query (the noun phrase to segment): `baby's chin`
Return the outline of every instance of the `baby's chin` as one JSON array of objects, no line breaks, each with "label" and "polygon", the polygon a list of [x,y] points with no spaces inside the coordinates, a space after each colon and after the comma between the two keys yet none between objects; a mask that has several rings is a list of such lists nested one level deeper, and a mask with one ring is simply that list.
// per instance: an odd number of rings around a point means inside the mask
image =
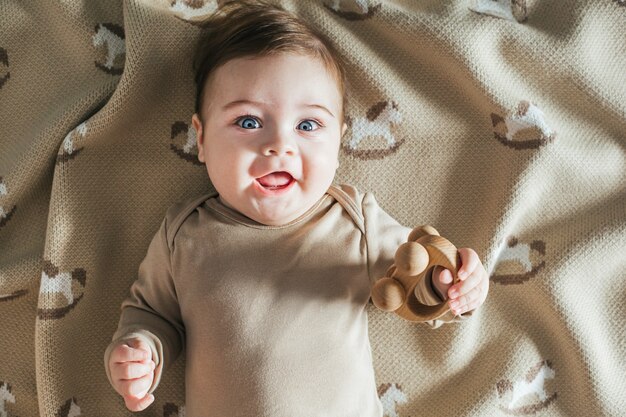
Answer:
[{"label": "baby's chin", "polygon": [[252,207],[248,207],[252,212],[244,214],[259,223],[270,226],[281,226],[289,223],[303,215],[315,204],[318,199],[311,200],[314,196],[298,195],[294,195],[294,198],[273,200],[269,199],[254,202]]},{"label": "baby's chin", "polygon": [[319,190],[304,190],[300,188],[300,184],[298,183],[284,195],[280,196],[260,196],[253,193],[251,194],[249,189],[244,190],[241,194],[232,196],[220,194],[219,198],[223,204],[240,213],[258,223],[269,226],[281,226],[289,223],[303,215],[319,201],[326,191],[323,187],[319,187]]},{"label": "baby's chin", "polygon": [[285,208],[260,209],[256,212],[249,215],[248,216],[257,222],[269,226],[282,226],[298,218],[308,210],[308,206],[297,210]]}]

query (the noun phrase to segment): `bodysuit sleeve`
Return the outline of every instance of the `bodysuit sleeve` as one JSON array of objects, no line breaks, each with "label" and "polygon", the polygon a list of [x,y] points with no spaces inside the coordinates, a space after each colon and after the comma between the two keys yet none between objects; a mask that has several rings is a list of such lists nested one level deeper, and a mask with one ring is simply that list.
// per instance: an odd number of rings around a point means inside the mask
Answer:
[{"label": "bodysuit sleeve", "polygon": [[[362,205],[365,227],[365,235],[367,248],[368,266],[369,277],[372,284],[385,275],[388,269],[394,262],[395,253],[398,247],[407,240],[412,229],[400,224],[380,207],[371,193],[364,193]],[[432,286],[432,276],[428,274],[426,279],[422,280],[416,289],[416,294],[420,302],[427,305],[436,305],[443,301]],[[424,323],[435,329],[444,323],[460,321],[464,320],[471,312],[456,317],[450,312],[439,319],[426,322]]]},{"label": "bodysuit sleeve", "polygon": [[108,362],[112,348],[121,342],[135,338],[139,338],[147,342],[152,351],[152,358],[156,365],[154,379],[149,392],[153,392],[157,386],[164,368],[169,366],[179,355],[182,350],[184,342],[184,329],[173,279],[167,236],[167,216],[151,241],[146,255],[139,267],[137,280],[131,285],[129,297],[123,301],[120,320],[112,341],[105,353],[105,368],[110,382],[111,378]]}]

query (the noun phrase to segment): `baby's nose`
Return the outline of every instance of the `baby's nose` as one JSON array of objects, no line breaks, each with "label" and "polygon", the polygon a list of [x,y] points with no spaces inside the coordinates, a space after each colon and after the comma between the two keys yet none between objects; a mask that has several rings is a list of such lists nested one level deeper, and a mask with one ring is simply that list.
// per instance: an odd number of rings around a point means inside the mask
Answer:
[{"label": "baby's nose", "polygon": [[296,147],[292,140],[282,135],[274,135],[272,138],[262,145],[261,153],[265,156],[269,156],[276,155],[274,156],[287,155],[294,155],[296,152]]}]

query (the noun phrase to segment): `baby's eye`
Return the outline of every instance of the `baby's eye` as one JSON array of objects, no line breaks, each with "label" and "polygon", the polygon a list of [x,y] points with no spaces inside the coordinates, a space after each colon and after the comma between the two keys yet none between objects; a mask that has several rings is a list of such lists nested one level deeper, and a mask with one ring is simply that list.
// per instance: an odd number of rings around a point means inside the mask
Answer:
[{"label": "baby's eye", "polygon": [[319,129],[320,125],[320,124],[313,120],[306,120],[299,123],[297,128],[300,130],[309,131],[313,131]]},{"label": "baby's eye", "polygon": [[245,129],[253,129],[260,128],[261,126],[259,122],[256,118],[248,116],[244,116],[244,117],[239,118],[236,122],[237,125]]}]

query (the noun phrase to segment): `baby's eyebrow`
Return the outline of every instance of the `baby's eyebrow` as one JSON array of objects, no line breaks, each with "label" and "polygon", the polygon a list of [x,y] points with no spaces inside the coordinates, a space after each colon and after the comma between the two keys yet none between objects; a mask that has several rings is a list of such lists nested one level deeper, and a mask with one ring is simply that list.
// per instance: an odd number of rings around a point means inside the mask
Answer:
[{"label": "baby's eyebrow", "polygon": [[222,107],[222,111],[225,111],[230,109],[230,108],[245,104],[249,105],[253,105],[259,107],[263,107],[265,103],[243,99],[239,99],[241,100],[236,100],[231,102],[227,104]]},{"label": "baby's eyebrow", "polygon": [[[259,102],[245,99],[239,99],[241,100],[236,100],[226,104],[222,107],[221,111],[226,111],[234,107],[241,105],[253,105],[259,107],[265,107],[266,103]],[[335,118],[334,114],[330,110],[324,106],[319,104],[306,104],[301,107],[312,108],[317,108],[328,113],[331,117]]]},{"label": "baby's eyebrow", "polygon": [[318,108],[328,113],[331,117],[335,118],[334,114],[329,110],[325,107],[321,105],[317,104],[310,104],[303,106],[306,107]]}]

